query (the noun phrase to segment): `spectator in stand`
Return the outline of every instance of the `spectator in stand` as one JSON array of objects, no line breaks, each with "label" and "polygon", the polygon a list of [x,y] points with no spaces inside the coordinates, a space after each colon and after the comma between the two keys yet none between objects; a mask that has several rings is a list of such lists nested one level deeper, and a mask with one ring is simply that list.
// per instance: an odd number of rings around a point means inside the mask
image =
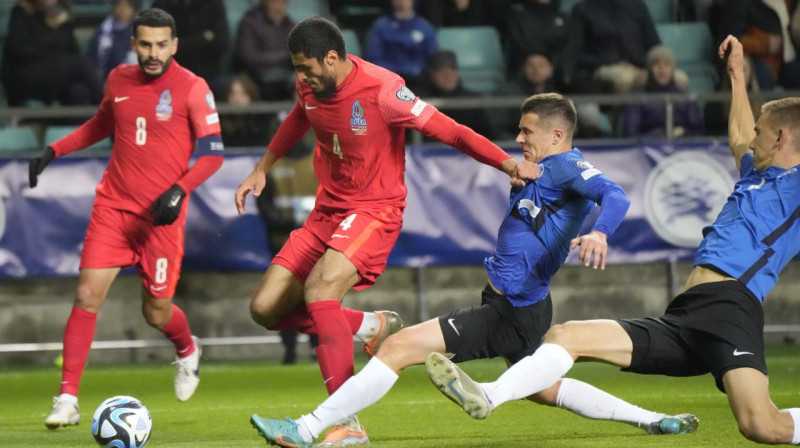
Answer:
[{"label": "spectator in stand", "polygon": [[561,59],[562,77],[565,88],[572,93],[606,93],[611,92],[626,93],[643,84],[647,76],[645,65],[647,52],[653,47],[661,43],[652,19],[646,6],[641,0],[583,0],[575,5],[572,11],[566,44]]},{"label": "spectator in stand", "polygon": [[728,35],[734,35],[742,43],[745,53],[753,59],[753,68],[760,87],[766,91],[771,90],[778,85],[788,89],[800,89],[800,62],[789,32],[791,20],[786,2],[782,0],[724,0],[717,10],[719,14],[719,26],[716,39],[720,42]]},{"label": "spectator in stand", "polygon": [[[646,102],[638,104],[629,104],[624,107],[624,137],[639,137],[662,138],[666,137],[666,109],[663,103]],[[647,93],[681,93],[687,91],[676,83],[676,77],[675,56],[669,48],[663,45],[657,45],[648,52],[647,59],[647,68],[648,74],[645,86],[638,92]],[[694,101],[674,103],[672,116],[673,128],[670,138],[676,138],[703,135],[703,124],[699,107]]]},{"label": "spectator in stand", "polygon": [[65,105],[99,103],[102,96],[102,84],[95,74],[88,60],[80,55],[67,2],[62,0],[21,0],[11,10],[3,56],[3,84],[6,90],[9,106],[22,106],[29,100],[37,100],[49,104],[57,101]]},{"label": "spectator in stand", "polygon": [[[498,96],[514,96],[527,97],[542,93],[556,92],[553,75],[555,70],[549,58],[541,53],[531,52],[525,57],[517,75],[513,79],[501,86],[498,92]],[[490,116],[492,124],[493,133],[497,139],[514,139],[519,132],[518,125],[516,118],[519,114],[519,107],[508,109],[495,109]]]},{"label": "spectator in stand", "polygon": [[[220,123],[226,146],[231,147],[260,147],[270,138],[269,129],[270,117],[262,114],[226,114],[220,116]],[[245,74],[239,74],[232,77],[226,85],[223,94],[224,101],[232,106],[245,107],[261,99],[258,88],[252,79]]]},{"label": "spectator in stand", "polygon": [[289,51],[286,44],[289,33],[296,23],[287,16],[288,0],[261,0],[246,13],[239,24],[235,48],[236,67],[248,73],[257,83],[265,100],[286,100],[291,99],[294,86],[294,72]]},{"label": "spectator in stand", "polygon": [[218,91],[225,81],[222,76],[223,70],[223,58],[228,46],[229,37],[225,9],[223,0],[154,0],[152,7],[163,9],[175,18],[179,42],[179,48],[175,58],[183,67],[204,78],[214,92]]},{"label": "spectator in stand", "polygon": [[[703,116],[706,130],[706,135],[713,136],[727,136],[729,113],[731,109],[731,101],[725,101],[723,102],[708,102],[705,107]],[[745,84],[751,108],[755,119],[758,120],[763,102],[759,97],[760,87],[753,71],[753,65],[752,60],[746,53],[743,57],[743,71],[745,79]],[[718,90],[721,92],[731,92],[730,76],[724,76]]]},{"label": "spectator in stand", "polygon": [[420,12],[435,28],[446,27],[491,26],[501,29],[509,9],[509,0],[431,0],[420,2]]},{"label": "spectator in stand", "polygon": [[[459,74],[456,54],[451,51],[437,51],[431,55],[427,63],[426,76],[420,83],[416,93],[422,97],[431,98],[437,97],[442,98],[452,98],[479,97],[480,95],[464,87]],[[476,108],[458,108],[456,109],[446,109],[447,115],[457,122],[466,126],[491,140],[493,137],[488,115],[484,109]]]},{"label": "spectator in stand", "polygon": [[141,7],[141,0],[111,0],[111,12],[98,27],[95,34],[90,43],[88,57],[93,64],[99,76],[104,80],[112,69],[121,64],[125,63],[130,64],[137,63],[137,57],[131,46],[132,25],[135,14]]},{"label": "spectator in stand", "polygon": [[414,0],[391,0],[391,12],[379,18],[372,26],[367,43],[366,54],[366,60],[399,74],[405,81],[407,86],[412,89],[416,87],[424,73],[428,58],[437,50],[436,30],[428,21],[416,14]]},{"label": "spectator in stand", "polygon": [[508,65],[509,73],[517,73],[523,60],[518,56],[536,52],[556,64],[567,40],[568,22],[568,15],[560,13],[558,0],[526,0],[513,9],[508,16],[506,24],[505,54]]}]

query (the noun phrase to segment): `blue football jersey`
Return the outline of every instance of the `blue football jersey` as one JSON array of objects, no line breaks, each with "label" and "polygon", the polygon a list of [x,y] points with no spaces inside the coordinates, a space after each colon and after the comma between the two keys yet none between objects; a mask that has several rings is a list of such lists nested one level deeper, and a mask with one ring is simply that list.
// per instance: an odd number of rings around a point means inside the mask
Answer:
[{"label": "blue football jersey", "polygon": [[755,171],[752,153],[741,158],[740,169],[741,179],[736,183],[733,191],[714,223],[703,229],[704,238],[694,258],[694,265],[711,265],[742,282],[761,302],[777,282],[779,273],[800,250],[800,176],[798,166],[788,169],[771,166],[761,172]]},{"label": "blue football jersey", "polygon": [[[587,216],[606,193],[612,190],[627,201],[624,191],[584,159],[579,150],[573,148],[571,151],[549,156],[538,162],[543,173],[541,177],[522,188],[512,188],[509,208],[498,232],[497,246],[493,255],[485,259],[484,264],[492,284],[503,293],[514,306],[525,306],[546,299],[551,278],[565,261],[570,248],[570,241],[577,236]],[[626,213],[628,202],[620,212]]]}]

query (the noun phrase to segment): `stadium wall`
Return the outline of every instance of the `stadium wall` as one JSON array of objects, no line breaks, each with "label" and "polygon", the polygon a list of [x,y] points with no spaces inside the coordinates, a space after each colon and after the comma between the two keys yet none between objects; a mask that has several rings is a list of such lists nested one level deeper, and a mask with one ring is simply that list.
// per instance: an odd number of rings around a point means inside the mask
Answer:
[{"label": "stadium wall", "polygon": [[[633,317],[659,314],[670,300],[672,289],[681,287],[691,268],[690,262],[677,262],[671,270],[669,263],[655,263],[610,265],[605,271],[596,271],[580,266],[565,266],[554,279],[552,290],[555,312],[554,323],[574,319]],[[224,273],[216,272],[187,272],[181,279],[175,300],[186,312],[194,332],[204,338],[278,335],[258,327],[249,317],[249,298],[262,274],[255,272]],[[0,344],[61,341],[63,328],[71,308],[77,278],[42,278],[2,281],[0,287]],[[161,339],[161,334],[145,324],[140,312],[140,285],[137,276],[123,275],[113,286],[99,317],[96,341],[106,341],[139,339],[150,340]],[[425,267],[424,280],[428,316],[433,317],[456,308],[478,303],[486,278],[482,268],[475,266]],[[419,321],[419,269],[389,268],[372,289],[347,294],[344,305],[363,310],[396,309],[409,325]],[[788,266],[780,282],[765,302],[765,317],[767,325],[788,325],[800,323],[800,262],[795,261]],[[213,360],[226,360],[278,358],[282,352],[281,344],[255,344],[205,347],[204,357]],[[93,350],[89,362],[95,364],[133,361],[170,360],[174,356],[169,346],[131,349]],[[0,366],[52,363],[58,351],[0,353]],[[788,331],[768,334],[769,342],[792,342],[797,335]],[[300,357],[311,354],[306,343],[298,346]]]}]

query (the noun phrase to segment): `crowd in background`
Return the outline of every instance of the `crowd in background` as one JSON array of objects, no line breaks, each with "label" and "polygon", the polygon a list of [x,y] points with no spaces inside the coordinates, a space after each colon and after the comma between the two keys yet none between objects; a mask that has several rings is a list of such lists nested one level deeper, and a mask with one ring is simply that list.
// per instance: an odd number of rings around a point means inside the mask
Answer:
[{"label": "crowd in background", "polygon": [[[674,52],[662,44],[645,0],[571,0],[571,9],[563,7],[560,0],[430,0],[346,1],[329,0],[326,9],[342,28],[354,30],[363,46],[363,58],[399,73],[418,95],[428,97],[474,97],[487,94],[525,96],[546,91],[574,94],[598,94],[648,92],[687,92],[692,74],[679,69]],[[136,62],[130,48],[131,20],[143,6],[161,7],[175,17],[179,40],[178,63],[205,78],[222,102],[242,101],[243,93],[253,101],[286,101],[293,97],[294,75],[285,39],[297,20],[287,13],[290,0],[256,0],[230,30],[224,0],[109,0],[109,15],[98,20],[87,50],[80,51],[70,4],[81,0],[18,0],[9,14],[2,58],[2,83],[9,106],[97,104],[102,96],[103,80],[117,64]],[[763,91],[800,88],[800,0],[661,0],[670,4],[672,22],[707,21],[717,44],[731,33],[741,40],[747,53],[751,88]],[[437,30],[457,26],[493,26],[500,36],[506,68],[505,79],[494,92],[474,92],[463,84],[459,71],[459,55],[437,45]],[[666,137],[664,104],[644,103],[611,108],[580,104],[581,124],[578,137],[618,136],[633,137]],[[673,108],[673,137],[724,134],[724,105],[687,102]],[[470,108],[447,111],[455,118],[491,138],[503,139],[515,136],[514,111],[492,111]],[[252,123],[276,117],[241,116],[223,121],[225,139],[237,146],[264,145],[266,126],[254,131]],[[360,5],[362,15],[347,13]],[[714,53],[708,55],[709,62],[716,62]],[[726,80],[719,71],[715,79]]]}]

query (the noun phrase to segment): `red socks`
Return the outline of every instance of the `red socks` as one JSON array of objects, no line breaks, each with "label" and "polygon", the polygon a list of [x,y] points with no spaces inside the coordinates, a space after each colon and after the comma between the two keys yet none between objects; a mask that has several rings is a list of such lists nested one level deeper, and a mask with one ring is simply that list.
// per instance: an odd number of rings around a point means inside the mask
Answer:
[{"label": "red socks", "polygon": [[[306,306],[300,305],[281,319],[278,325],[269,330],[294,330],[306,334],[319,334]],[[349,326],[351,331],[351,335],[355,335],[359,329],[363,320],[364,312],[341,307],[341,311]]]},{"label": "red socks", "polygon": [[64,331],[62,380],[60,392],[72,395],[77,397],[81,378],[88,358],[88,354],[95,334],[97,314],[73,306]]},{"label": "red socks", "polygon": [[308,304],[307,308],[318,331],[319,345],[316,350],[317,355],[324,382],[330,395],[348,379],[354,374],[353,333],[346,317],[342,312],[341,304],[337,301],[328,300]]},{"label": "red socks", "polygon": [[169,322],[164,327],[160,329],[175,346],[177,357],[182,358],[191,355],[195,349],[189,325],[185,315],[181,309],[172,303],[172,316]]}]

